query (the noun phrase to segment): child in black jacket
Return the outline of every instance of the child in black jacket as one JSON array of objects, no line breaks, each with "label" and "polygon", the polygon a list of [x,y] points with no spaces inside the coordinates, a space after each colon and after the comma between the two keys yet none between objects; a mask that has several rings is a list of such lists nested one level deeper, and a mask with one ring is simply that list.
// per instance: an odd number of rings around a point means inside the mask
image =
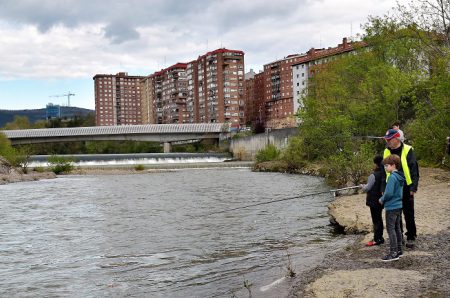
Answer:
[{"label": "child in black jacket", "polygon": [[383,232],[384,228],[383,224],[382,215],[383,206],[379,202],[379,200],[382,195],[382,182],[385,177],[384,173],[384,169],[382,163],[383,158],[378,155],[373,158],[374,165],[374,169],[368,178],[367,184],[360,185],[362,191],[367,193],[366,198],[366,205],[370,207],[371,216],[373,225],[374,235],[373,241],[369,241],[366,245],[367,246],[379,245],[384,243]]}]

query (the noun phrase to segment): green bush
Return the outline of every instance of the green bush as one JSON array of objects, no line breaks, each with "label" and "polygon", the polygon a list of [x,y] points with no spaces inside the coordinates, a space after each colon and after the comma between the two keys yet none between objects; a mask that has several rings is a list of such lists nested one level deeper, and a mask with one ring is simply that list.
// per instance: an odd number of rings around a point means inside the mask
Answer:
[{"label": "green bush", "polygon": [[49,167],[50,165],[50,170],[56,174],[66,173],[66,174],[71,172],[74,168],[73,162],[75,161],[71,158],[64,157],[62,156],[53,155],[48,158]]},{"label": "green bush", "polygon": [[143,171],[145,169],[144,165],[140,164],[137,165],[133,168],[137,171]]},{"label": "green bush", "polygon": [[287,171],[294,172],[299,169],[303,168],[306,164],[306,159],[302,149],[302,141],[300,137],[291,137],[289,141],[287,148],[283,151],[281,159],[286,163],[287,167]]},{"label": "green bush", "polygon": [[42,173],[45,172],[45,168],[43,167],[39,167],[41,166],[33,168],[33,172],[34,171],[38,173]]},{"label": "green bush", "polygon": [[31,150],[27,147],[22,147],[16,148],[12,147],[10,142],[4,134],[0,133],[0,156],[2,156],[14,167],[19,167],[22,169],[23,173],[27,173],[30,154]]},{"label": "green bush", "polygon": [[272,144],[268,144],[265,148],[258,151],[255,157],[258,163],[263,162],[275,160],[280,156],[280,151]]},{"label": "green bush", "polygon": [[366,144],[362,143],[358,150],[354,152],[350,151],[343,151],[337,154],[331,156],[326,160],[326,164],[324,174],[328,183],[333,186],[342,187],[347,186],[350,181],[352,185],[358,185],[368,176],[373,166],[374,151],[370,144]]}]

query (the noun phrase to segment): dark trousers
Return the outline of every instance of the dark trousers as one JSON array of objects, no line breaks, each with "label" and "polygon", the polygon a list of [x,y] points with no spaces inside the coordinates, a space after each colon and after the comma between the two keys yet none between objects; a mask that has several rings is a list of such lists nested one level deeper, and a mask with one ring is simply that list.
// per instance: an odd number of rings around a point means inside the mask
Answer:
[{"label": "dark trousers", "polygon": [[382,209],[383,211],[382,205],[378,205],[380,206],[370,206],[370,209],[373,226],[374,234],[374,241],[376,242],[380,242],[384,240],[383,237],[383,229],[384,229],[382,217]]},{"label": "dark trousers", "polygon": [[387,232],[389,236],[390,250],[390,254],[394,256],[399,252],[402,251],[402,234],[400,225],[401,221],[401,217],[402,209],[396,209],[394,210],[386,210],[386,226]]},{"label": "dark trousers", "polygon": [[[402,202],[403,206],[402,211],[404,216],[406,228],[406,232],[405,235],[407,236],[407,240],[415,240],[417,235],[416,234],[416,228],[414,212],[414,196],[410,195],[410,187],[405,185],[403,188],[403,193]],[[401,230],[403,234],[403,225],[401,222]]]}]

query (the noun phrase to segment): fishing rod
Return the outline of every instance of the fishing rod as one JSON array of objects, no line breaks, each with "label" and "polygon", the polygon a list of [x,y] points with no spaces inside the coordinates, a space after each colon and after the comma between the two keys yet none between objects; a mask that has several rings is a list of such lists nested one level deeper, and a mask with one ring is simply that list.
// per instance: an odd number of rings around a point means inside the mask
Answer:
[{"label": "fishing rod", "polygon": [[252,207],[269,204],[278,202],[291,200],[311,196],[329,193],[331,192],[335,194],[335,193],[340,191],[352,189],[359,188],[359,186],[353,186],[349,187],[341,188],[337,189],[333,189],[326,191],[312,193],[298,196],[290,197],[274,200],[263,202],[232,208],[218,211],[210,213],[205,216],[208,216],[233,211],[241,209],[245,209],[251,207]]}]

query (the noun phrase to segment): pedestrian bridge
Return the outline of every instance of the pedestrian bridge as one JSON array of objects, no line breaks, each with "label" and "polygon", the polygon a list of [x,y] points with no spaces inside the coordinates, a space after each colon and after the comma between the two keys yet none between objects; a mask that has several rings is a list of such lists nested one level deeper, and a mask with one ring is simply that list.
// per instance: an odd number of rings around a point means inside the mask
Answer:
[{"label": "pedestrian bridge", "polygon": [[230,130],[228,124],[218,123],[197,123],[195,124],[160,124],[138,125],[112,126],[81,127],[71,128],[26,129],[22,130],[8,130],[0,131],[6,135],[13,145],[20,144],[29,144],[55,142],[88,141],[126,140],[141,141],[148,141],[164,143],[164,152],[170,152],[171,142],[175,142],[204,139],[219,139],[227,138]]}]

